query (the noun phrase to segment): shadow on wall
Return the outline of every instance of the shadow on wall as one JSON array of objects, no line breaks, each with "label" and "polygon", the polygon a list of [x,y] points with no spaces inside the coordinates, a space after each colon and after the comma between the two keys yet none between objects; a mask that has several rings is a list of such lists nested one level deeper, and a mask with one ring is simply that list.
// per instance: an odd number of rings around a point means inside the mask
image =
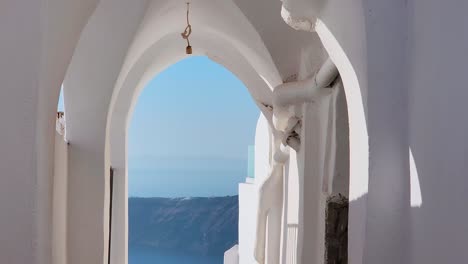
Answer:
[{"label": "shadow on wall", "polygon": [[432,263],[455,263],[468,258],[468,254],[466,250],[468,229],[468,215],[465,210],[467,196],[466,185],[466,171],[452,172],[455,174],[443,174],[451,169],[446,167],[447,160],[440,160],[435,153],[441,153],[436,151],[428,151],[427,148],[434,149],[434,145],[426,144],[418,149],[412,144],[410,151],[411,193],[410,225],[412,250],[411,255],[411,263],[417,264]]},{"label": "shadow on wall", "polygon": [[[465,209],[468,195],[467,189],[468,153],[466,137],[466,116],[460,115],[465,107],[463,103],[466,99],[466,90],[459,85],[457,76],[462,76],[464,57],[452,50],[461,50],[467,39],[458,34],[464,23],[458,23],[463,16],[454,16],[452,7],[442,4],[437,1],[411,1],[414,11],[408,25],[406,19],[402,14],[409,14],[404,1],[377,1],[363,0],[366,34],[371,37],[365,41],[368,45],[366,52],[370,72],[379,75],[364,88],[387,85],[400,87],[396,91],[392,89],[373,89],[370,94],[364,94],[372,105],[369,110],[375,123],[379,109],[390,107],[386,101],[382,106],[377,97],[384,98],[387,93],[402,92],[405,101],[407,92],[399,90],[409,88],[412,95],[408,112],[405,108],[392,110],[406,112],[394,114],[405,118],[410,114],[410,144],[401,146],[404,151],[409,151],[408,171],[403,171],[400,167],[398,172],[409,176],[410,194],[407,198],[409,220],[401,225],[407,232],[404,237],[410,240],[409,263],[417,264],[430,263],[454,263],[468,258],[466,247],[468,243],[468,214]],[[350,199],[350,215],[354,209],[363,215],[357,221],[364,221],[373,216],[366,213],[368,189],[364,188]],[[415,79],[410,88],[404,79],[395,81],[395,76],[403,76],[407,74],[407,68],[390,65],[390,72],[383,70],[389,66],[378,62],[386,58],[395,58],[396,63],[406,62],[415,64],[410,71]],[[416,36],[410,36],[413,46],[417,48],[416,58],[410,58],[395,56],[405,43],[399,34],[406,34],[409,25]],[[444,61],[448,59],[453,67],[448,71],[443,69],[444,63],[434,64],[437,59]],[[395,120],[382,119],[377,121],[383,128],[390,127]],[[349,237],[360,237],[359,230],[350,229]],[[449,44],[451,48],[436,54],[432,52]],[[335,45],[334,40],[323,44],[328,50]],[[384,211],[386,217],[393,217],[392,211]],[[443,11],[453,15],[441,16]],[[379,176],[380,171],[375,171],[374,176]],[[369,167],[364,167],[363,173],[367,172]],[[368,186],[364,180],[360,186]],[[392,21],[392,23],[380,23],[383,21]],[[380,193],[374,193],[374,200]],[[380,140],[373,135],[372,140]],[[359,263],[350,259],[349,263]],[[423,26],[430,30],[421,30]],[[356,242],[350,240],[350,246]],[[424,65],[431,65],[430,70]],[[443,30],[450,27],[454,30]],[[351,167],[355,164],[351,159]],[[365,238],[370,239],[367,233]],[[390,169],[389,175],[394,171]],[[376,241],[380,243],[389,241]]]},{"label": "shadow on wall", "polygon": [[[423,188],[424,180],[419,176],[421,175],[411,148],[409,149],[410,187],[410,200],[409,202],[411,207],[409,213],[410,219],[408,229],[410,232],[408,237],[411,241],[410,245],[415,246],[413,245],[421,246],[421,242],[418,238],[423,238],[429,231],[438,232],[442,229],[440,225],[446,218],[446,214],[439,217],[433,217],[434,211],[437,211],[436,208],[440,208],[436,204],[432,205],[428,203],[427,199],[423,200],[423,191],[428,191]],[[358,212],[366,211],[368,193],[367,193],[349,202],[349,207],[351,211]],[[362,230],[352,227],[348,229],[348,236],[352,238],[355,237],[359,237]],[[413,256],[409,255],[410,263],[444,263],[442,262],[434,262],[426,258],[424,262],[413,262]],[[349,263],[357,263],[352,252],[350,252],[348,262]],[[347,242],[349,243],[348,247],[354,248],[352,239]],[[433,226],[435,229],[428,229],[429,226]],[[428,192],[432,194],[435,190],[431,191]],[[360,227],[360,225],[353,225],[356,227]],[[448,210],[454,210],[449,207]],[[368,216],[360,219],[366,219]]]},{"label": "shadow on wall", "polygon": [[[418,169],[412,152],[410,148],[410,156],[409,164],[410,162],[411,192],[411,198],[410,202],[411,206],[410,213],[411,224],[410,228],[407,229],[411,231],[411,239],[414,240],[413,236],[414,232],[419,232],[423,233],[427,232],[426,221],[436,224],[442,223],[438,220],[426,219],[424,212],[429,212],[432,210],[426,201],[423,203],[422,195],[421,180],[419,177]],[[367,200],[368,194],[364,194],[358,198],[353,200],[349,202],[349,207],[353,210],[360,211],[364,210],[367,204]],[[360,230],[349,228],[348,231],[348,237],[354,237],[359,236]],[[349,254],[348,263],[355,263],[356,261],[352,259],[354,254]],[[430,261],[428,263],[440,263]],[[353,244],[353,241],[349,241],[349,243]],[[413,242],[411,245],[415,245]],[[410,263],[415,263],[411,261]]]}]

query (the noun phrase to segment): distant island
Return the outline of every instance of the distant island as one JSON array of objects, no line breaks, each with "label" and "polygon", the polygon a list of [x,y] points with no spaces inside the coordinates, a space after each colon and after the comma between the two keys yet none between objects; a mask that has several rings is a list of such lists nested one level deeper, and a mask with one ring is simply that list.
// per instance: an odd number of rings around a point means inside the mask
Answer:
[{"label": "distant island", "polygon": [[221,255],[228,249],[238,243],[238,196],[227,196],[225,197],[199,198],[129,198],[129,247],[148,247],[157,250],[177,251],[185,254],[204,255]]}]

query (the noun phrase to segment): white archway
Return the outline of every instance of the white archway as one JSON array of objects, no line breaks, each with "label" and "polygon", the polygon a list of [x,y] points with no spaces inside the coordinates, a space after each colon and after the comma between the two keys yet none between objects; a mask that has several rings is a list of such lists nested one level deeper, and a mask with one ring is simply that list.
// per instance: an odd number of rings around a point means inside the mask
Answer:
[{"label": "white archway", "polygon": [[[108,113],[106,129],[106,167],[112,166],[115,170],[113,206],[112,242],[111,259],[116,263],[126,263],[128,254],[128,215],[127,132],[129,120],[139,94],[150,79],[172,64],[186,57],[184,40],[180,36],[180,31],[184,28],[185,18],[185,6],[171,1],[161,8],[160,3],[150,4],[146,15],[128,52],[114,89]],[[233,2],[229,1],[218,2],[200,1],[191,12],[191,22],[194,32],[190,38],[193,49],[195,55],[205,55],[214,61],[222,65],[233,73],[245,84],[253,98],[267,119],[271,120],[271,111],[268,106],[272,104],[272,87],[282,82],[281,78],[261,38],[247,19]],[[161,10],[168,11],[161,14]]]},{"label": "white archway", "polygon": [[[111,251],[114,259],[122,258],[122,247],[127,248],[127,244],[128,228],[127,218],[128,212],[127,200],[128,194],[128,161],[127,157],[128,149],[127,134],[130,118],[139,95],[142,90],[151,79],[172,64],[178,61],[186,55],[180,55],[182,49],[176,47],[172,49],[167,49],[163,56],[167,59],[165,64],[161,65],[161,57],[157,56],[154,63],[144,72],[134,89],[127,91],[132,93],[119,98],[111,117],[108,137],[109,141],[109,145],[110,163],[115,170],[114,175],[119,179],[126,179],[123,181],[115,181],[114,190],[114,197],[113,228],[112,245],[119,248]],[[228,53],[226,47],[224,55],[220,52],[213,52],[217,49],[210,49],[210,52],[197,52],[197,54],[208,54],[209,57],[219,62],[242,80],[243,80],[247,87],[258,87],[261,89],[248,89],[259,107],[271,121],[271,114],[268,109],[262,105],[263,102],[268,103],[271,97],[270,90],[264,81],[258,75],[254,75],[254,70],[245,62],[239,62],[233,65],[227,66],[223,62]],[[172,59],[167,55],[173,55]]]}]

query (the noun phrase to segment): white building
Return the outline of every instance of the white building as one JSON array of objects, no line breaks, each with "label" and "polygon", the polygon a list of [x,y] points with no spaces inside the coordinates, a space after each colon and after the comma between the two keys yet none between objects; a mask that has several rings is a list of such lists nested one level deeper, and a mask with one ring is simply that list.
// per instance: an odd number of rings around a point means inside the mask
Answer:
[{"label": "white building", "polygon": [[[468,2],[428,0],[282,0],[192,0],[189,20],[193,28],[190,40],[194,55],[205,55],[229,69],[245,83],[264,116],[257,132],[255,181],[240,185],[240,242],[237,254],[231,251],[227,256],[238,256],[240,263],[326,263],[325,223],[327,199],[339,193],[349,198],[347,245],[348,263],[384,264],[389,263],[464,263],[468,258],[468,213],[464,209],[468,183],[468,115],[464,114],[468,91],[465,84],[468,56]],[[105,263],[122,264],[127,263],[127,121],[142,87],[164,68],[186,57],[186,43],[180,34],[186,26],[186,5],[184,1],[164,0],[0,0],[0,264],[101,264]],[[62,82],[64,86],[67,145],[55,131],[56,106]],[[111,165],[113,169],[112,229],[109,224]],[[249,197],[248,208],[243,205]]]}]

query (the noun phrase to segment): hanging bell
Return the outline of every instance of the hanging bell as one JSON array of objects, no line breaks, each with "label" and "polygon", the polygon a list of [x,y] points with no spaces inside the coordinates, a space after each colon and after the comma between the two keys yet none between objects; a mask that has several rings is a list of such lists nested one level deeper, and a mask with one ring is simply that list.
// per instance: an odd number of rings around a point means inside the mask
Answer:
[{"label": "hanging bell", "polygon": [[186,54],[192,54],[192,48],[189,44],[186,48]]}]

